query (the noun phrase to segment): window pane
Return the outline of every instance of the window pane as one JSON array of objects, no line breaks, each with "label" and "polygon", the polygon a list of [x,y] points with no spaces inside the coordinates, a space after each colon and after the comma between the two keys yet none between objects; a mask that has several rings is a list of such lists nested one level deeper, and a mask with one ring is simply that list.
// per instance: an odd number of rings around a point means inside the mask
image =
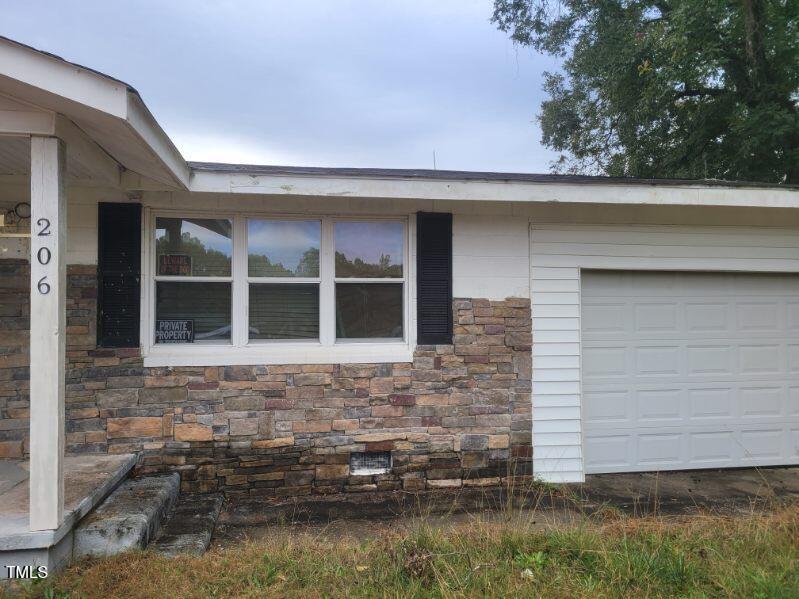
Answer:
[{"label": "window pane", "polygon": [[319,284],[251,284],[249,291],[249,339],[319,339]]},{"label": "window pane", "polygon": [[157,217],[156,222],[156,275],[162,276],[231,276],[232,236],[232,222],[226,219],[198,219]]},{"label": "window pane", "polygon": [[347,221],[335,222],[335,268],[337,277],[364,278],[368,277],[379,278],[402,278],[403,272],[404,224],[400,222],[380,221],[365,222]]},{"label": "window pane", "polygon": [[192,342],[197,343],[213,341],[228,341],[231,337],[231,283],[160,282],[156,282],[156,343]]},{"label": "window pane", "polygon": [[381,283],[367,284],[337,283],[336,288],[336,324],[337,338],[403,338],[403,284],[385,284]]},{"label": "window pane", "polygon": [[319,277],[319,255],[321,223],[317,221],[259,220],[248,220],[248,265],[249,276],[256,277]]}]

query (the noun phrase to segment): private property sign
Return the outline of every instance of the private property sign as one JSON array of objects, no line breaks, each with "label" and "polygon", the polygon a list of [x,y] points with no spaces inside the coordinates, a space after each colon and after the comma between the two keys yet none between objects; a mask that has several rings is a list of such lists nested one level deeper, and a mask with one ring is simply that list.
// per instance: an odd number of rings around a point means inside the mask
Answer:
[{"label": "private property sign", "polygon": [[156,321],[155,340],[156,343],[192,343],[194,340],[194,319],[160,319]]}]

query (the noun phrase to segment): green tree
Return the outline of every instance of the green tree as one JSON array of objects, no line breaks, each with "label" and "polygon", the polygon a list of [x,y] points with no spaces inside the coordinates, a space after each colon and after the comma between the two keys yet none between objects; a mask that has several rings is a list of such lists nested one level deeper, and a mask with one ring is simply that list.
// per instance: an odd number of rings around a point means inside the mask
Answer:
[{"label": "green tree", "polygon": [[565,59],[561,73],[545,73],[545,89],[548,95],[541,108],[542,143],[562,153],[555,171],[616,176],[702,178],[799,183],[799,0],[494,0],[493,22],[516,42]]}]

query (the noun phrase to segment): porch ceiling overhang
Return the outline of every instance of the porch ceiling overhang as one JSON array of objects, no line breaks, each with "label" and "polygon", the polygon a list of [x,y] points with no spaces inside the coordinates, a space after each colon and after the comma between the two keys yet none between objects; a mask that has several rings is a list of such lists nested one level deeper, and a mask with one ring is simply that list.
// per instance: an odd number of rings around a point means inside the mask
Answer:
[{"label": "porch ceiling overhang", "polygon": [[190,175],[189,167],[165,132],[160,127],[133,88],[116,79],[0,36],[0,93],[11,100],[32,106],[31,115],[38,109],[64,116],[113,159],[126,168],[173,189],[187,189]]},{"label": "porch ceiling overhang", "polygon": [[[68,182],[89,185],[97,184],[102,185],[119,186],[121,181],[121,166],[74,124],[63,116],[47,111],[36,112],[26,111],[25,117],[19,118],[19,111],[5,111],[6,117],[11,112],[12,118],[3,118],[3,107],[9,107],[8,99],[0,94],[0,130],[5,133],[0,135],[0,177],[27,177],[30,173],[30,135],[56,136],[64,140],[69,148],[66,165],[66,177]],[[28,128],[29,135],[13,133],[14,122]]]}]

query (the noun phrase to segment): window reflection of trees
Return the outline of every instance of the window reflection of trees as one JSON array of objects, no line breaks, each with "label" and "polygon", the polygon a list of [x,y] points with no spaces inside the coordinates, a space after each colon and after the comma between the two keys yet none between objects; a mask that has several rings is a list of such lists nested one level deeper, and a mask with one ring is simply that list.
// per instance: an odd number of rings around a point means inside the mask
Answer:
[{"label": "window reflection of trees", "polygon": [[304,252],[297,266],[294,270],[285,267],[281,262],[273,263],[266,255],[250,253],[248,257],[249,270],[250,276],[257,277],[317,277],[319,272],[319,248],[310,248]]},{"label": "window reflection of trees", "polygon": [[229,242],[232,238],[232,224],[227,220],[195,219],[165,218],[157,218],[157,230],[164,232],[156,240],[156,255],[181,254],[190,256],[192,267],[191,276],[229,276],[231,272],[231,259],[230,252],[226,253],[217,249],[207,247],[203,241],[188,231],[183,231],[183,223],[190,223],[223,238]]},{"label": "window reflection of trees", "polygon": [[391,264],[391,256],[387,254],[381,254],[377,264],[365,262],[358,256],[353,260],[349,260],[345,254],[337,251],[335,254],[336,274],[337,277],[365,278],[402,278],[402,264]]}]

